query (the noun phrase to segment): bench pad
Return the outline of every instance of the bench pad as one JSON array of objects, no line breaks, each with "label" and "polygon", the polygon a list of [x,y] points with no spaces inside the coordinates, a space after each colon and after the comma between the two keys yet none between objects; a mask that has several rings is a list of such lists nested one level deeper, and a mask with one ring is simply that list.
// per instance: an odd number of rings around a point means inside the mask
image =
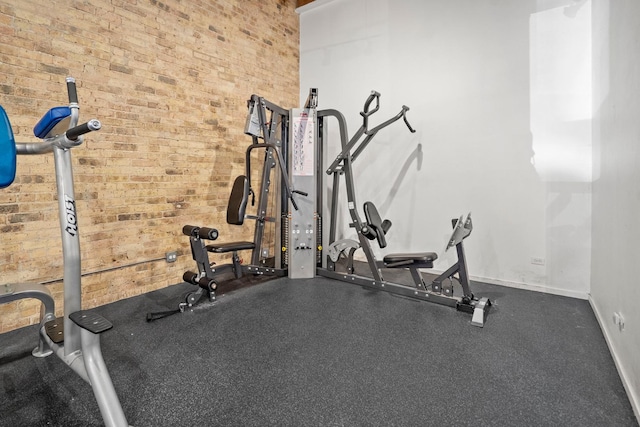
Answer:
[{"label": "bench pad", "polygon": [[254,242],[230,242],[228,243],[224,243],[208,245],[206,246],[206,250],[210,252],[217,253],[222,253],[233,252],[241,250],[248,250],[256,248]]}]

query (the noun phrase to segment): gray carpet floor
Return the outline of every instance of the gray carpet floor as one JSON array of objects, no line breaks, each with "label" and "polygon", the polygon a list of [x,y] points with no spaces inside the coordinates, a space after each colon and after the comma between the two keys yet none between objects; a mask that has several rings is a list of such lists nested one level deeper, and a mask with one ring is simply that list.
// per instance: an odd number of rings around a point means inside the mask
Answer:
[{"label": "gray carpet floor", "polygon": [[[114,328],[102,335],[103,354],[129,423],[136,426],[586,426],[638,426],[637,422],[596,319],[587,301],[473,282],[475,295],[489,297],[494,303],[484,329],[470,326],[470,315],[444,306],[411,300],[323,278],[296,281],[282,278],[224,293],[215,303],[205,302],[184,313],[147,323],[145,313],[172,308],[192,286],[184,283],[94,309],[114,323]],[[0,426],[95,426],[103,424],[90,387],[53,356],[41,360],[30,356],[38,338],[35,326],[0,335]]]}]

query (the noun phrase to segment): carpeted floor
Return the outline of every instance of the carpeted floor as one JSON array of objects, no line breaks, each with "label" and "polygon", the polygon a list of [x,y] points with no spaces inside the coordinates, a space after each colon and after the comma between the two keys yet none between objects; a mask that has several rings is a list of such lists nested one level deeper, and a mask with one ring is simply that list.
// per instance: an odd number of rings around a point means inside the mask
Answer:
[{"label": "carpeted floor", "polygon": [[[470,315],[439,305],[415,301],[323,278],[295,281],[283,278],[225,293],[214,303],[204,302],[192,311],[146,323],[146,313],[174,308],[191,285],[182,284],[94,309],[112,322],[115,328],[102,335],[102,351],[129,423],[136,426],[587,426],[638,426],[631,407],[592,310],[587,301],[477,283],[472,284],[476,295],[489,297],[494,303],[484,329],[470,326]],[[36,326],[0,335],[0,426],[95,426],[103,424],[90,387],[53,356],[41,360],[30,356],[37,339]]]}]

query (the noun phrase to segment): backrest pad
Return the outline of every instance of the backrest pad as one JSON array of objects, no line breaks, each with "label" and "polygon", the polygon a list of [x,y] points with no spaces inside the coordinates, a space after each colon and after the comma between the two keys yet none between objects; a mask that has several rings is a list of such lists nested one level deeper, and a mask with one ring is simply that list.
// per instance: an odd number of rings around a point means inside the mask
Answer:
[{"label": "backrest pad", "polygon": [[239,175],[234,182],[230,196],[227,211],[227,223],[235,225],[242,225],[244,221],[246,207],[249,195],[249,183],[247,177],[243,175]]},{"label": "backrest pad", "polygon": [[0,105],[0,188],[4,188],[10,185],[15,180],[16,166],[16,148],[15,141],[11,125],[5,110]]}]

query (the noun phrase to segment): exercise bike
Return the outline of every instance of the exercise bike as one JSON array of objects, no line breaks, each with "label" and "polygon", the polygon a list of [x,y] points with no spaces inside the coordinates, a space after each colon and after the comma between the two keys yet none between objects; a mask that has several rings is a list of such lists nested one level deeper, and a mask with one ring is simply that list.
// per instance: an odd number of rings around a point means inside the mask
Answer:
[{"label": "exercise bike", "polygon": [[48,289],[44,285],[24,283],[0,285],[0,304],[27,298],[38,299],[42,304],[38,346],[31,353],[37,357],[45,357],[54,353],[83,379],[91,385],[105,425],[119,427],[128,425],[100,349],[100,334],[112,328],[112,324],[105,318],[95,313],[81,309],[81,264],[78,223],[73,183],[71,149],[82,144],[84,134],[101,129],[101,124],[96,118],[78,126],[79,108],[75,80],[69,76],[66,80],[69,106],[51,108],[34,127],[34,135],[43,141],[39,143],[16,143],[9,119],[4,109],[0,105],[0,189],[9,186],[15,179],[17,155],[32,155],[53,153],[54,157],[64,266],[64,317],[56,319],[54,299]]}]

